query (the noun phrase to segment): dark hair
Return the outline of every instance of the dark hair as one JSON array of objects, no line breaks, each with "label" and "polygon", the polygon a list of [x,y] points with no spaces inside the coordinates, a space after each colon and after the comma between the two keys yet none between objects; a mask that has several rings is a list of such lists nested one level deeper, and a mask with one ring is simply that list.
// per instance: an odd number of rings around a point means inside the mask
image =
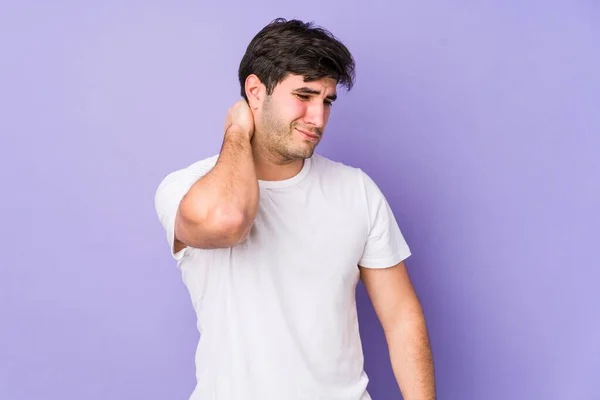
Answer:
[{"label": "dark hair", "polygon": [[354,82],[355,65],[353,57],[347,48],[327,30],[316,26],[311,22],[305,23],[298,20],[287,20],[279,18],[274,20],[262,29],[250,42],[240,64],[238,73],[242,96],[247,100],[245,89],[245,79],[252,74],[256,74],[265,86],[269,96],[277,84],[283,80],[289,73],[303,76],[306,81],[312,81],[327,77],[333,78],[340,84],[350,90]]}]

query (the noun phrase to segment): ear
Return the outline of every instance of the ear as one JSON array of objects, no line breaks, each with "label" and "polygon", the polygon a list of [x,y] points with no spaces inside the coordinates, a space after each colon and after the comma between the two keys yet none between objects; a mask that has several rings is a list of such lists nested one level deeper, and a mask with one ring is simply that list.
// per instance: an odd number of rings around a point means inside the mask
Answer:
[{"label": "ear", "polygon": [[253,110],[259,109],[266,94],[266,87],[261,81],[255,74],[251,74],[246,78],[245,85],[245,92],[248,99],[249,106]]}]

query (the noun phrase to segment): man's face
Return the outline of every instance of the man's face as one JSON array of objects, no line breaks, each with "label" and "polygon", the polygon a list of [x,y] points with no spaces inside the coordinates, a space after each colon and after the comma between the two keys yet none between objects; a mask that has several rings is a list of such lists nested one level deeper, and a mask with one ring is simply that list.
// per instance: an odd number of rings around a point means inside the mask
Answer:
[{"label": "man's face", "polygon": [[287,160],[304,159],[311,157],[322,136],[329,118],[332,103],[336,98],[336,81],[331,78],[323,78],[317,81],[305,82],[302,76],[294,75],[287,75],[274,89],[272,94],[266,97],[261,106],[260,112],[256,121],[256,133],[261,143],[270,151],[277,154]]}]

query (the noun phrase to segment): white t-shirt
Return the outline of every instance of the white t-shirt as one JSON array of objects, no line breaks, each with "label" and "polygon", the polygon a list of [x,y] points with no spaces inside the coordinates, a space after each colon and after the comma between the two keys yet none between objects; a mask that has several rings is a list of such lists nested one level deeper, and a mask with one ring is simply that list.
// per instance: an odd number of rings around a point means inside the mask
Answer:
[{"label": "white t-shirt", "polygon": [[[314,154],[295,177],[281,181],[259,181],[260,191],[259,210],[248,239],[233,248],[209,249],[185,248],[174,255],[195,309],[200,337],[195,358],[197,385],[189,400],[370,400],[366,389],[368,378],[363,367],[363,355],[356,312],[355,291],[359,278],[358,265],[369,268],[390,268],[408,257],[410,252],[387,201],[373,180],[361,170]],[[192,185],[215,165],[218,154],[166,176],[157,190],[155,202],[158,217],[166,232],[169,245],[173,250],[175,217],[179,202]]]}]

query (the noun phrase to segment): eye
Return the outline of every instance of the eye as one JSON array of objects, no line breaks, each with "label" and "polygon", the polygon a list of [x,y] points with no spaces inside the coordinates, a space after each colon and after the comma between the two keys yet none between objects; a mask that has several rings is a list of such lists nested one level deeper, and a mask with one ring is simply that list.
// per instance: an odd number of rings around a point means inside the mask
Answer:
[{"label": "eye", "polygon": [[324,102],[326,106],[331,107],[333,106],[333,102],[331,101],[326,101]]},{"label": "eye", "polygon": [[297,94],[296,92],[295,96],[301,100],[303,100],[304,101],[309,100],[310,97],[307,95]]}]

